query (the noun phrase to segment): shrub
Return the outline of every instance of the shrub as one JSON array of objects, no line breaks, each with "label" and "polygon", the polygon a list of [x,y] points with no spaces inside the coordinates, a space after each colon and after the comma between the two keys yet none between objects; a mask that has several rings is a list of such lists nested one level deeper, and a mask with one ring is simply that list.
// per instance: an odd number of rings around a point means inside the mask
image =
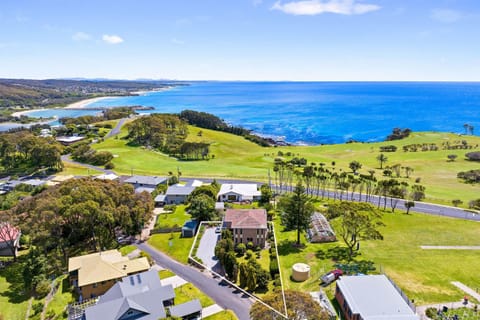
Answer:
[{"label": "shrub", "polygon": [[270,279],[270,275],[269,274],[266,270],[262,269],[261,269],[259,270],[258,270],[256,275],[257,279],[257,284],[258,288],[262,289],[266,289],[268,287],[268,283]]},{"label": "shrub", "polygon": [[437,309],[433,307],[430,307],[426,309],[425,313],[427,317],[434,319],[436,316],[438,312],[438,310]]},{"label": "shrub", "polygon": [[250,259],[253,255],[253,251],[251,250],[247,250],[246,253],[246,259]]},{"label": "shrub", "polygon": [[250,250],[254,248],[253,242],[248,242],[247,245],[247,249],[251,249]]},{"label": "shrub", "polygon": [[107,162],[109,163],[106,163],[104,167],[105,169],[110,170],[115,168],[115,165],[111,162]]},{"label": "shrub", "polygon": [[480,161],[480,152],[471,152],[464,155],[466,156],[468,160],[473,161]]},{"label": "shrub", "polygon": [[48,280],[44,279],[37,284],[35,290],[39,297],[45,297],[50,291],[50,283]]},{"label": "shrub", "polygon": [[245,253],[246,249],[246,245],[242,243],[241,243],[237,245],[236,250],[236,251],[238,254],[243,256]]},{"label": "shrub", "polygon": [[34,314],[38,314],[42,312],[44,304],[41,302],[39,302],[32,305],[32,309],[34,313]]},{"label": "shrub", "polygon": [[170,205],[165,205],[164,208],[165,211],[171,211],[171,213],[174,213],[176,210],[176,205],[172,204]]},{"label": "shrub", "polygon": [[278,266],[277,259],[272,259],[270,262],[269,268],[270,274],[274,279],[275,277],[275,275],[279,274],[279,268]]}]

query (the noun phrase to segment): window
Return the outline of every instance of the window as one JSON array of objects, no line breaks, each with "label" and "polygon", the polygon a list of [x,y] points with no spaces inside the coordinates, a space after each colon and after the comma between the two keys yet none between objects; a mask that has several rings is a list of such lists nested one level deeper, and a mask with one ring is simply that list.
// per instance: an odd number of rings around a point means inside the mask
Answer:
[{"label": "window", "polygon": [[93,288],[97,288],[97,283],[94,283],[93,286]]}]

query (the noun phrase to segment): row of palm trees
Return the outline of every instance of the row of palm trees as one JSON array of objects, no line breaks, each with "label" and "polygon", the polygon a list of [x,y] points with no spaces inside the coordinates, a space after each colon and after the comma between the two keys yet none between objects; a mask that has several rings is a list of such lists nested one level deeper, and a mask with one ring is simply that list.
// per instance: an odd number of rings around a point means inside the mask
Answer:
[{"label": "row of palm trees", "polygon": [[[331,198],[342,201],[343,200],[373,202],[380,208],[386,209],[388,202],[393,212],[402,198],[417,201],[422,200],[425,196],[425,187],[417,184],[411,186],[406,182],[391,178],[378,180],[374,170],[369,170],[367,174],[357,174],[359,168],[358,163],[353,166],[352,172],[341,171],[337,171],[334,166],[329,168],[323,163],[318,164],[312,163],[302,166],[295,165],[287,161],[277,158],[273,168],[273,183],[272,188],[275,193],[279,194],[293,191],[294,187],[300,179],[305,186],[306,192],[310,197],[320,199]],[[412,203],[406,204],[411,201],[405,202],[408,211]]]}]

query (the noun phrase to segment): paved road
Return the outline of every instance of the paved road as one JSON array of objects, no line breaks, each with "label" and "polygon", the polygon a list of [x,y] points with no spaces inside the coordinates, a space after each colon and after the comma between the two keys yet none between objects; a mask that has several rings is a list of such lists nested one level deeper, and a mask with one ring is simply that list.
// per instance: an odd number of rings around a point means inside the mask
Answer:
[{"label": "paved road", "polygon": [[120,130],[123,125],[127,119],[128,118],[122,118],[117,124],[105,137],[106,138],[108,138],[116,135],[120,133]]},{"label": "paved road", "polygon": [[135,245],[140,249],[150,254],[156,263],[168,269],[197,287],[203,292],[214,300],[216,304],[225,309],[231,309],[237,316],[241,320],[250,320],[249,313],[252,303],[250,299],[241,293],[236,291],[218,280],[210,277],[200,272],[196,269],[190,266],[184,265],[174,260],[145,243]]},{"label": "paved road", "polygon": [[88,169],[101,171],[102,172],[106,174],[115,174],[115,172],[111,170],[104,169],[104,168],[92,165],[79,162],[75,161],[70,158],[70,154],[66,155],[62,155],[61,158],[62,161],[68,163],[80,166],[82,166]]}]

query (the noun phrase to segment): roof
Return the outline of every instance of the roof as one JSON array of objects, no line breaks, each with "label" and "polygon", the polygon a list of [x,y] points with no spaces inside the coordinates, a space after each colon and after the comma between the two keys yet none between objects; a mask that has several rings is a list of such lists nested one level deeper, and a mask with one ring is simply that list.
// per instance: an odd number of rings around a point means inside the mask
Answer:
[{"label": "roof", "polygon": [[419,318],[412,310],[393,285],[385,275],[362,275],[358,276],[342,276],[337,280],[337,284],[353,313],[360,314],[364,320],[418,320]]},{"label": "roof", "polygon": [[190,186],[174,185],[167,188],[166,194],[167,196],[178,195],[182,195],[187,196],[191,194],[196,187]]},{"label": "roof", "polygon": [[119,298],[131,296],[140,293],[148,291],[152,291],[158,289],[162,287],[160,279],[156,270],[152,269],[151,270],[140,273],[122,278],[122,280],[118,282],[107,291],[104,295],[100,297],[99,301],[103,303],[105,302],[114,300]]},{"label": "roof", "polygon": [[156,202],[165,202],[166,200],[166,195],[162,194],[158,195],[157,195],[154,200]]},{"label": "roof", "polygon": [[57,141],[65,143],[71,143],[79,141],[85,139],[85,137],[81,136],[61,136],[56,138]]},{"label": "roof", "polygon": [[227,209],[225,214],[224,221],[227,222],[231,222],[231,228],[254,229],[267,229],[267,215],[265,209]]},{"label": "roof", "polygon": [[190,221],[186,221],[182,228],[182,230],[192,230],[196,229],[197,225],[198,225],[198,221],[196,220],[188,220]]},{"label": "roof", "polygon": [[169,307],[170,313],[172,316],[177,317],[182,317],[196,313],[200,312],[202,311],[202,307],[199,300],[195,299],[175,306]]},{"label": "roof", "polygon": [[20,229],[13,227],[8,223],[1,223],[0,226],[0,243],[10,241],[15,241],[21,234]]},{"label": "roof", "polygon": [[152,270],[125,277],[111,288],[101,297],[96,305],[89,307],[85,310],[85,320],[118,320],[128,312],[131,311],[141,316],[134,318],[144,320],[156,320],[166,318],[166,313],[163,304],[164,301],[168,301],[174,299],[175,293],[172,285],[162,286],[157,271],[152,269]]},{"label": "roof", "polygon": [[250,196],[260,196],[261,192],[257,190],[257,184],[222,184],[220,190],[218,194],[219,196],[225,194],[229,193],[233,193]]},{"label": "roof", "polygon": [[152,193],[156,190],[154,188],[144,187],[139,187],[135,189],[135,192],[138,193],[144,192],[144,191],[151,194]]},{"label": "roof", "polygon": [[81,287],[86,285],[100,282],[108,280],[121,278],[129,274],[148,270],[150,267],[148,260],[144,257],[130,260],[126,257],[122,256],[118,250],[111,250],[107,251],[81,256],[70,258],[68,266],[68,272],[78,270],[78,285]]},{"label": "roof", "polygon": [[166,177],[148,176],[144,176],[136,175],[130,177],[123,182],[133,184],[139,184],[154,185],[156,186],[168,180]]},{"label": "roof", "polygon": [[105,180],[114,180],[118,179],[118,176],[115,174],[102,174],[100,175],[99,175],[95,177],[96,179]]}]

